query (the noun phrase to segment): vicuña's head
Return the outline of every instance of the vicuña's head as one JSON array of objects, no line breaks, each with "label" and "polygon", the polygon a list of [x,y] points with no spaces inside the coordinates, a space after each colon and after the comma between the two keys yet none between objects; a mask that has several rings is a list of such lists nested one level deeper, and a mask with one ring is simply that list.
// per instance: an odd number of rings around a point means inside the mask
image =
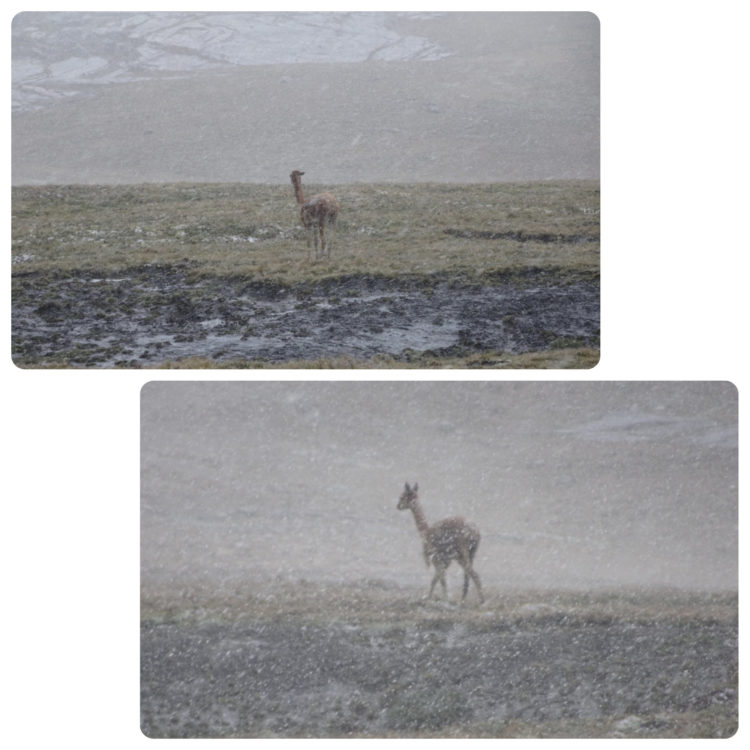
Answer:
[{"label": "vicu\u00f1a's head", "polygon": [[404,510],[411,507],[412,503],[417,499],[418,489],[418,483],[414,484],[412,489],[407,482],[405,488],[400,497],[397,507],[400,510]]},{"label": "vicu\u00f1a's head", "polygon": [[290,175],[290,177],[293,181],[305,174],[303,171],[298,170],[294,170]]}]

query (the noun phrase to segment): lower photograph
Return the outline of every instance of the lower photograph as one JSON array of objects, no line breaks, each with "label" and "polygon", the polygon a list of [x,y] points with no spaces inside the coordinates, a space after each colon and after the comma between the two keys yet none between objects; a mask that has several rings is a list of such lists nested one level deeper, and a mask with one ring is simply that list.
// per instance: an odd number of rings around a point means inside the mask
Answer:
[{"label": "lower photograph", "polygon": [[141,731],[150,738],[727,738],[737,731],[738,719],[738,394],[731,382],[699,382],[153,381],[141,391],[140,687]]}]

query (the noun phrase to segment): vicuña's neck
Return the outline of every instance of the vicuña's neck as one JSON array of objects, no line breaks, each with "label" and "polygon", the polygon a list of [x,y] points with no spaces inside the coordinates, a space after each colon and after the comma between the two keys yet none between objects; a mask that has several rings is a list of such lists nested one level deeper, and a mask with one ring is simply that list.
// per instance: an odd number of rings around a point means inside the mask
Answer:
[{"label": "vicu\u00f1a's neck", "polygon": [[410,508],[412,512],[419,532],[422,537],[426,536],[429,530],[429,526],[419,503],[415,501],[411,503]]},{"label": "vicu\u00f1a's neck", "polygon": [[296,199],[299,204],[304,204],[304,198],[300,179],[298,177],[293,180],[293,186],[295,193]]}]

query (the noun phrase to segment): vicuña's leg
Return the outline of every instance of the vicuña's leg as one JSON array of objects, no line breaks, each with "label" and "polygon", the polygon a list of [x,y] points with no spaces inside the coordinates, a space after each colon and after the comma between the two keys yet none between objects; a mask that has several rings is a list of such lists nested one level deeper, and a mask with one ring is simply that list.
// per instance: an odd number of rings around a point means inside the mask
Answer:
[{"label": "vicu\u00f1a's leg", "polygon": [[334,215],[328,219],[328,228],[326,248],[327,252],[330,258],[331,248],[335,233],[336,225],[336,219]]},{"label": "vicu\u00f1a's leg", "polygon": [[326,242],[324,224],[325,226],[325,220],[322,218],[319,224],[319,228],[321,251],[321,256],[325,255],[326,251]]},{"label": "vicu\u00f1a's leg", "polygon": [[466,598],[468,592],[469,582],[469,576],[473,580],[481,603],[484,599],[479,577],[472,567],[469,567],[464,569],[464,583],[462,600]]},{"label": "vicu\u00f1a's leg", "polygon": [[440,580],[442,588],[443,594],[443,598],[447,600],[448,596],[446,581],[445,573],[445,569],[443,569]]},{"label": "vicu\u00f1a's leg", "polygon": [[446,566],[435,564],[435,574],[430,585],[429,598],[433,598],[434,588],[438,581],[440,582],[443,590],[444,597],[447,597],[447,589],[445,577]]}]

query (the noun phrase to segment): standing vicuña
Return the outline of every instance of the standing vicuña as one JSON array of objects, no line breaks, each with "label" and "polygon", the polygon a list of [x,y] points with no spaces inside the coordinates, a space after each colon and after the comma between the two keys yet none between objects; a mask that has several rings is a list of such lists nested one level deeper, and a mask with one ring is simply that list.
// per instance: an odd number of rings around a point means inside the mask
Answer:
[{"label": "standing vicu\u00f1a", "polygon": [[447,596],[445,573],[451,561],[455,559],[464,570],[464,579],[462,601],[466,598],[470,577],[474,582],[481,602],[484,599],[478,574],[473,570],[473,562],[480,540],[480,534],[476,527],[468,523],[461,517],[449,518],[430,526],[427,522],[418,499],[418,483],[412,489],[407,482],[396,507],[400,510],[411,509],[423,544],[423,551],[426,564],[435,566],[435,574],[430,585],[429,596],[432,597],[436,583],[440,581],[445,596]]},{"label": "standing vicu\u00f1a", "polygon": [[[340,206],[336,198],[329,193],[320,193],[306,200],[303,194],[301,182],[302,171],[294,170],[290,175],[297,202],[300,206],[300,213],[301,221],[308,233],[307,240],[308,248],[310,248],[310,231],[314,235],[315,253],[318,256],[318,235],[321,243],[321,254],[330,253],[331,238],[339,214]],[[325,228],[327,224],[329,228],[329,235],[326,240]]]}]

